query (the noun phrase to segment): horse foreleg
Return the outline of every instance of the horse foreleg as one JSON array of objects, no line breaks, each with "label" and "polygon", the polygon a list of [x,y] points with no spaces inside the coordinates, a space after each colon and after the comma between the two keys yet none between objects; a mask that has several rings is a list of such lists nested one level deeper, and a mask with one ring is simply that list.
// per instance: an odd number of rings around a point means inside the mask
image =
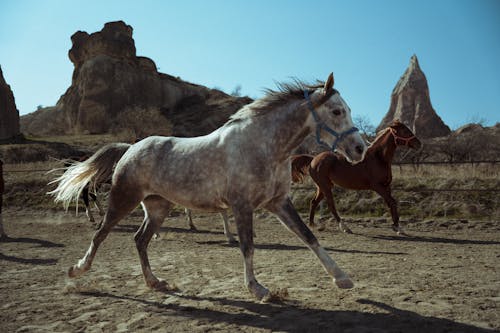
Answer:
[{"label": "horse foreleg", "polygon": [[314,222],[315,212],[319,204],[323,199],[324,195],[319,187],[318,188],[317,186],[316,191],[314,198],[311,200],[310,205],[309,220],[309,224],[312,228],[315,224]]},{"label": "horse foreleg", "polygon": [[149,197],[144,200],[142,204],[145,212],[145,217],[141,226],[134,236],[134,238],[139,255],[143,275],[147,286],[153,289],[163,291],[169,289],[167,282],[158,278],[152,273],[148,257],[147,250],[148,245],[152,237],[159,229],[164,219],[168,214],[171,204],[163,198],[154,196],[155,197]]},{"label": "horse foreleg", "polygon": [[187,219],[188,226],[190,230],[195,231],[197,231],[197,229],[195,225],[193,224],[192,217],[192,213],[190,209],[186,208],[185,207],[185,212]]},{"label": "horse foreleg", "polygon": [[339,225],[339,229],[343,232],[345,233],[352,234],[352,233],[351,229],[347,226],[345,222],[343,222],[339,215],[338,215],[333,197],[332,190],[332,188],[329,188],[327,192],[325,189],[325,195],[328,206],[331,213],[332,213]]},{"label": "horse foreleg", "polygon": [[234,244],[238,242],[236,240],[230,231],[229,228],[228,217],[226,212],[224,211],[220,213],[220,214],[223,220],[223,223],[224,233],[227,238],[229,244]]},{"label": "horse foreleg", "polygon": [[402,235],[406,236],[407,235],[403,227],[403,226],[400,225],[399,220],[399,216],[397,208],[397,202],[392,195],[390,187],[384,187],[382,188],[376,190],[376,191],[384,200],[386,204],[389,208],[391,213],[391,217],[393,222],[392,228],[398,235]]},{"label": "horse foreleg", "polygon": [[92,193],[89,193],[89,195],[94,202],[94,204],[98,210],[100,215],[102,216],[104,215],[104,211],[97,198],[96,194]]},{"label": "horse foreleg", "polygon": [[82,190],[81,197],[84,202],[86,211],[86,215],[88,219],[89,222],[95,223],[95,220],[92,214],[90,209],[89,196],[89,187],[87,186]]},{"label": "horse foreleg", "polygon": [[233,211],[237,228],[241,253],[242,253],[244,260],[245,284],[248,290],[259,300],[266,300],[270,295],[269,290],[260,284],[256,279],[254,274],[253,263],[254,246],[253,239],[253,210],[249,207],[233,207]]},{"label": "horse foreleg", "polygon": [[354,287],[350,277],[340,269],[336,263],[327,253],[320,244],[312,232],[304,223],[299,215],[296,211],[290,199],[288,198],[283,202],[274,204],[276,205],[265,207],[270,211],[275,214],[286,227],[297,235],[316,255],[327,272],[333,279],[335,284],[340,288],[346,289]]}]

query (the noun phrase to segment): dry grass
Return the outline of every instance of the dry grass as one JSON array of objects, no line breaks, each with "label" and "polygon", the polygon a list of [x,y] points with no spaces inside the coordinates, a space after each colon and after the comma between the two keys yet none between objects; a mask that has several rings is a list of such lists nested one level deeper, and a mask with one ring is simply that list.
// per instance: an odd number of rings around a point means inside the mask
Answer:
[{"label": "dry grass", "polygon": [[433,177],[457,179],[468,179],[472,178],[487,179],[500,179],[500,165],[497,163],[470,163],[450,164],[444,163],[442,164],[422,164],[418,166],[404,164],[406,165],[393,165],[392,169],[394,178],[401,178],[405,179],[410,178],[421,177],[426,178]]},{"label": "dry grass", "polygon": [[[393,193],[398,202],[399,212],[403,220],[444,218],[487,219],[500,220],[500,210],[498,197],[500,185],[500,165],[492,163],[468,164],[427,164],[416,167],[409,165],[393,165]],[[47,184],[58,174],[46,174],[48,170],[61,167],[62,163],[51,157],[47,161],[27,163],[8,163],[4,165],[6,188],[4,196],[4,206],[15,208],[52,209],[61,210],[46,193],[53,188]],[[390,218],[387,207],[381,198],[374,191],[350,191],[335,187],[334,194],[337,208],[341,216]],[[39,149],[37,141],[58,144],[62,142],[70,147],[77,147],[93,151],[107,143],[128,140],[122,140],[129,134],[123,133],[122,137],[115,135],[91,135],[46,137],[37,139],[31,138],[35,145],[31,148],[29,144],[0,146],[0,152],[11,151],[16,147],[16,154]],[[292,185],[292,197],[297,209],[304,214],[308,213],[310,201],[316,189],[309,176],[303,184]],[[455,189],[465,189],[471,191],[447,191]],[[324,215],[331,216],[324,207]],[[69,209],[75,209],[76,204],[72,204]]]}]

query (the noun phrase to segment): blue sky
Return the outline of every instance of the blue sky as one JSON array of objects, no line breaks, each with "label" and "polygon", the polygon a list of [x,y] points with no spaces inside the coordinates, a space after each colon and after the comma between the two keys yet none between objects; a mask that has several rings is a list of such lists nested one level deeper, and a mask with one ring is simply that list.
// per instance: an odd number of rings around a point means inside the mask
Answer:
[{"label": "blue sky", "polygon": [[423,0],[417,1],[383,0],[374,1],[364,0],[341,1],[267,0],[243,1],[239,0],[127,1],[0,0],[0,63],[6,80],[11,86],[21,115],[33,112],[38,105],[53,106],[70,85],[73,66],[67,55],[71,45],[70,36],[78,30],[93,32],[100,30],[107,21],[122,20],[133,27],[137,54],[154,60],[159,70],[191,82],[231,92],[237,85],[241,85],[243,94],[255,98],[261,97],[263,88],[275,88],[275,82],[295,77],[309,81],[325,79],[332,70],[335,76],[335,85],[351,108],[353,116],[364,116],[376,126],[388,110],[392,89],[408,65],[411,55],[416,54],[429,83],[431,101],[435,109],[448,126],[456,128],[466,123],[482,121],[488,126],[500,121],[500,0]]}]

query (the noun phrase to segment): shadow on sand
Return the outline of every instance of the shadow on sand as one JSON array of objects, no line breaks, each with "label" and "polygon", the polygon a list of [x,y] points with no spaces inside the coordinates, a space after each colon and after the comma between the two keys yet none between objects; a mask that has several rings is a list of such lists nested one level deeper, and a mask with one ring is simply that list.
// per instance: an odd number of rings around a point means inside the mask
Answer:
[{"label": "shadow on sand", "polygon": [[[272,244],[268,244],[256,243],[254,245],[255,249],[274,250],[284,250],[288,251],[305,250],[309,250],[309,248],[305,246],[293,245],[279,244],[281,243]],[[385,255],[406,255],[409,253],[401,252],[373,251],[350,250],[338,249],[329,247],[325,247],[325,251],[341,253],[360,254]],[[239,247],[239,243],[230,244],[225,240],[218,241],[196,241],[197,244],[204,245],[217,245],[225,247]]]},{"label": "shadow on sand", "polygon": [[31,238],[23,237],[16,238],[8,237],[6,238],[2,238],[1,242],[6,243],[23,243],[36,244],[41,247],[51,248],[52,247],[65,247],[65,245],[59,243],[55,243],[47,240]]},{"label": "shadow on sand", "polygon": [[487,241],[483,240],[461,239],[445,238],[441,237],[423,236],[406,236],[390,235],[392,236],[384,235],[379,235],[373,236],[363,235],[364,237],[383,240],[394,241],[412,242],[435,243],[449,244],[464,245],[500,245],[500,241]]},{"label": "shadow on sand", "polygon": [[[57,263],[58,259],[54,259],[50,258],[49,259],[37,258],[23,258],[6,255],[0,252],[0,261],[7,261],[25,264],[38,265],[53,265]],[[40,239],[28,238],[24,237],[16,238],[7,237],[2,239],[2,243],[19,243],[34,244],[40,247],[51,248],[60,248],[65,246],[62,244],[56,243],[49,241]]]},{"label": "shadow on sand", "polygon": [[[314,308],[305,308],[300,305],[286,302],[278,303],[263,303],[223,298],[203,297],[175,294],[182,303],[182,299],[193,301],[194,306],[187,306],[173,303],[165,304],[140,298],[136,296],[118,295],[105,292],[80,292],[81,295],[118,300],[128,303],[135,303],[143,306],[145,311],[151,312],[152,317],[164,317],[167,322],[175,315],[189,319],[206,320],[215,325],[219,324],[234,325],[228,330],[240,328],[244,330],[261,329],[273,331],[292,332],[413,332],[468,332],[483,333],[495,331],[477,327],[440,318],[423,316],[417,313],[396,308],[384,303],[365,299],[358,299],[358,303],[374,307],[368,312],[341,310],[326,310]],[[213,303],[218,310],[207,308],[207,301]],[[196,307],[196,302],[204,302],[200,307]],[[227,312],[219,309],[227,307]],[[381,309],[384,313],[379,313]]]},{"label": "shadow on sand", "polygon": [[[161,227],[159,232],[162,233],[174,232],[172,233],[201,234],[223,235],[223,231],[200,230],[201,229],[193,230],[188,228],[168,227]],[[139,229],[140,225],[128,224],[120,224],[112,228],[112,232],[127,233],[135,233]]]},{"label": "shadow on sand", "polygon": [[7,261],[19,263],[23,264],[40,265],[55,265],[58,261],[58,259],[48,258],[49,259],[37,258],[22,258],[11,256],[5,255],[2,253],[0,253],[0,261]]}]

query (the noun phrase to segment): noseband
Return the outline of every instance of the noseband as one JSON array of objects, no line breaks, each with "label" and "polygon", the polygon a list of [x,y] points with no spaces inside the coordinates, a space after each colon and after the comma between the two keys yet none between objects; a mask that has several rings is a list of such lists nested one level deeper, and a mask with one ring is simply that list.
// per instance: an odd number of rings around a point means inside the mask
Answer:
[{"label": "noseband", "polygon": [[389,129],[394,139],[396,146],[398,146],[398,140],[404,141],[402,142],[405,143],[400,145],[409,146],[410,141],[416,138],[415,134],[410,137],[402,137],[397,134],[395,129],[391,127],[389,127]]},{"label": "noseband", "polygon": [[[307,90],[304,90],[304,96],[307,102],[309,110],[310,110],[316,124],[316,141],[319,145],[327,148],[332,151],[336,150],[337,144],[344,140],[347,136],[359,130],[355,126],[345,131],[339,133],[331,128],[321,120],[319,116],[315,110]],[[325,142],[321,140],[321,130],[323,130],[335,137],[335,139],[331,147]]]}]

